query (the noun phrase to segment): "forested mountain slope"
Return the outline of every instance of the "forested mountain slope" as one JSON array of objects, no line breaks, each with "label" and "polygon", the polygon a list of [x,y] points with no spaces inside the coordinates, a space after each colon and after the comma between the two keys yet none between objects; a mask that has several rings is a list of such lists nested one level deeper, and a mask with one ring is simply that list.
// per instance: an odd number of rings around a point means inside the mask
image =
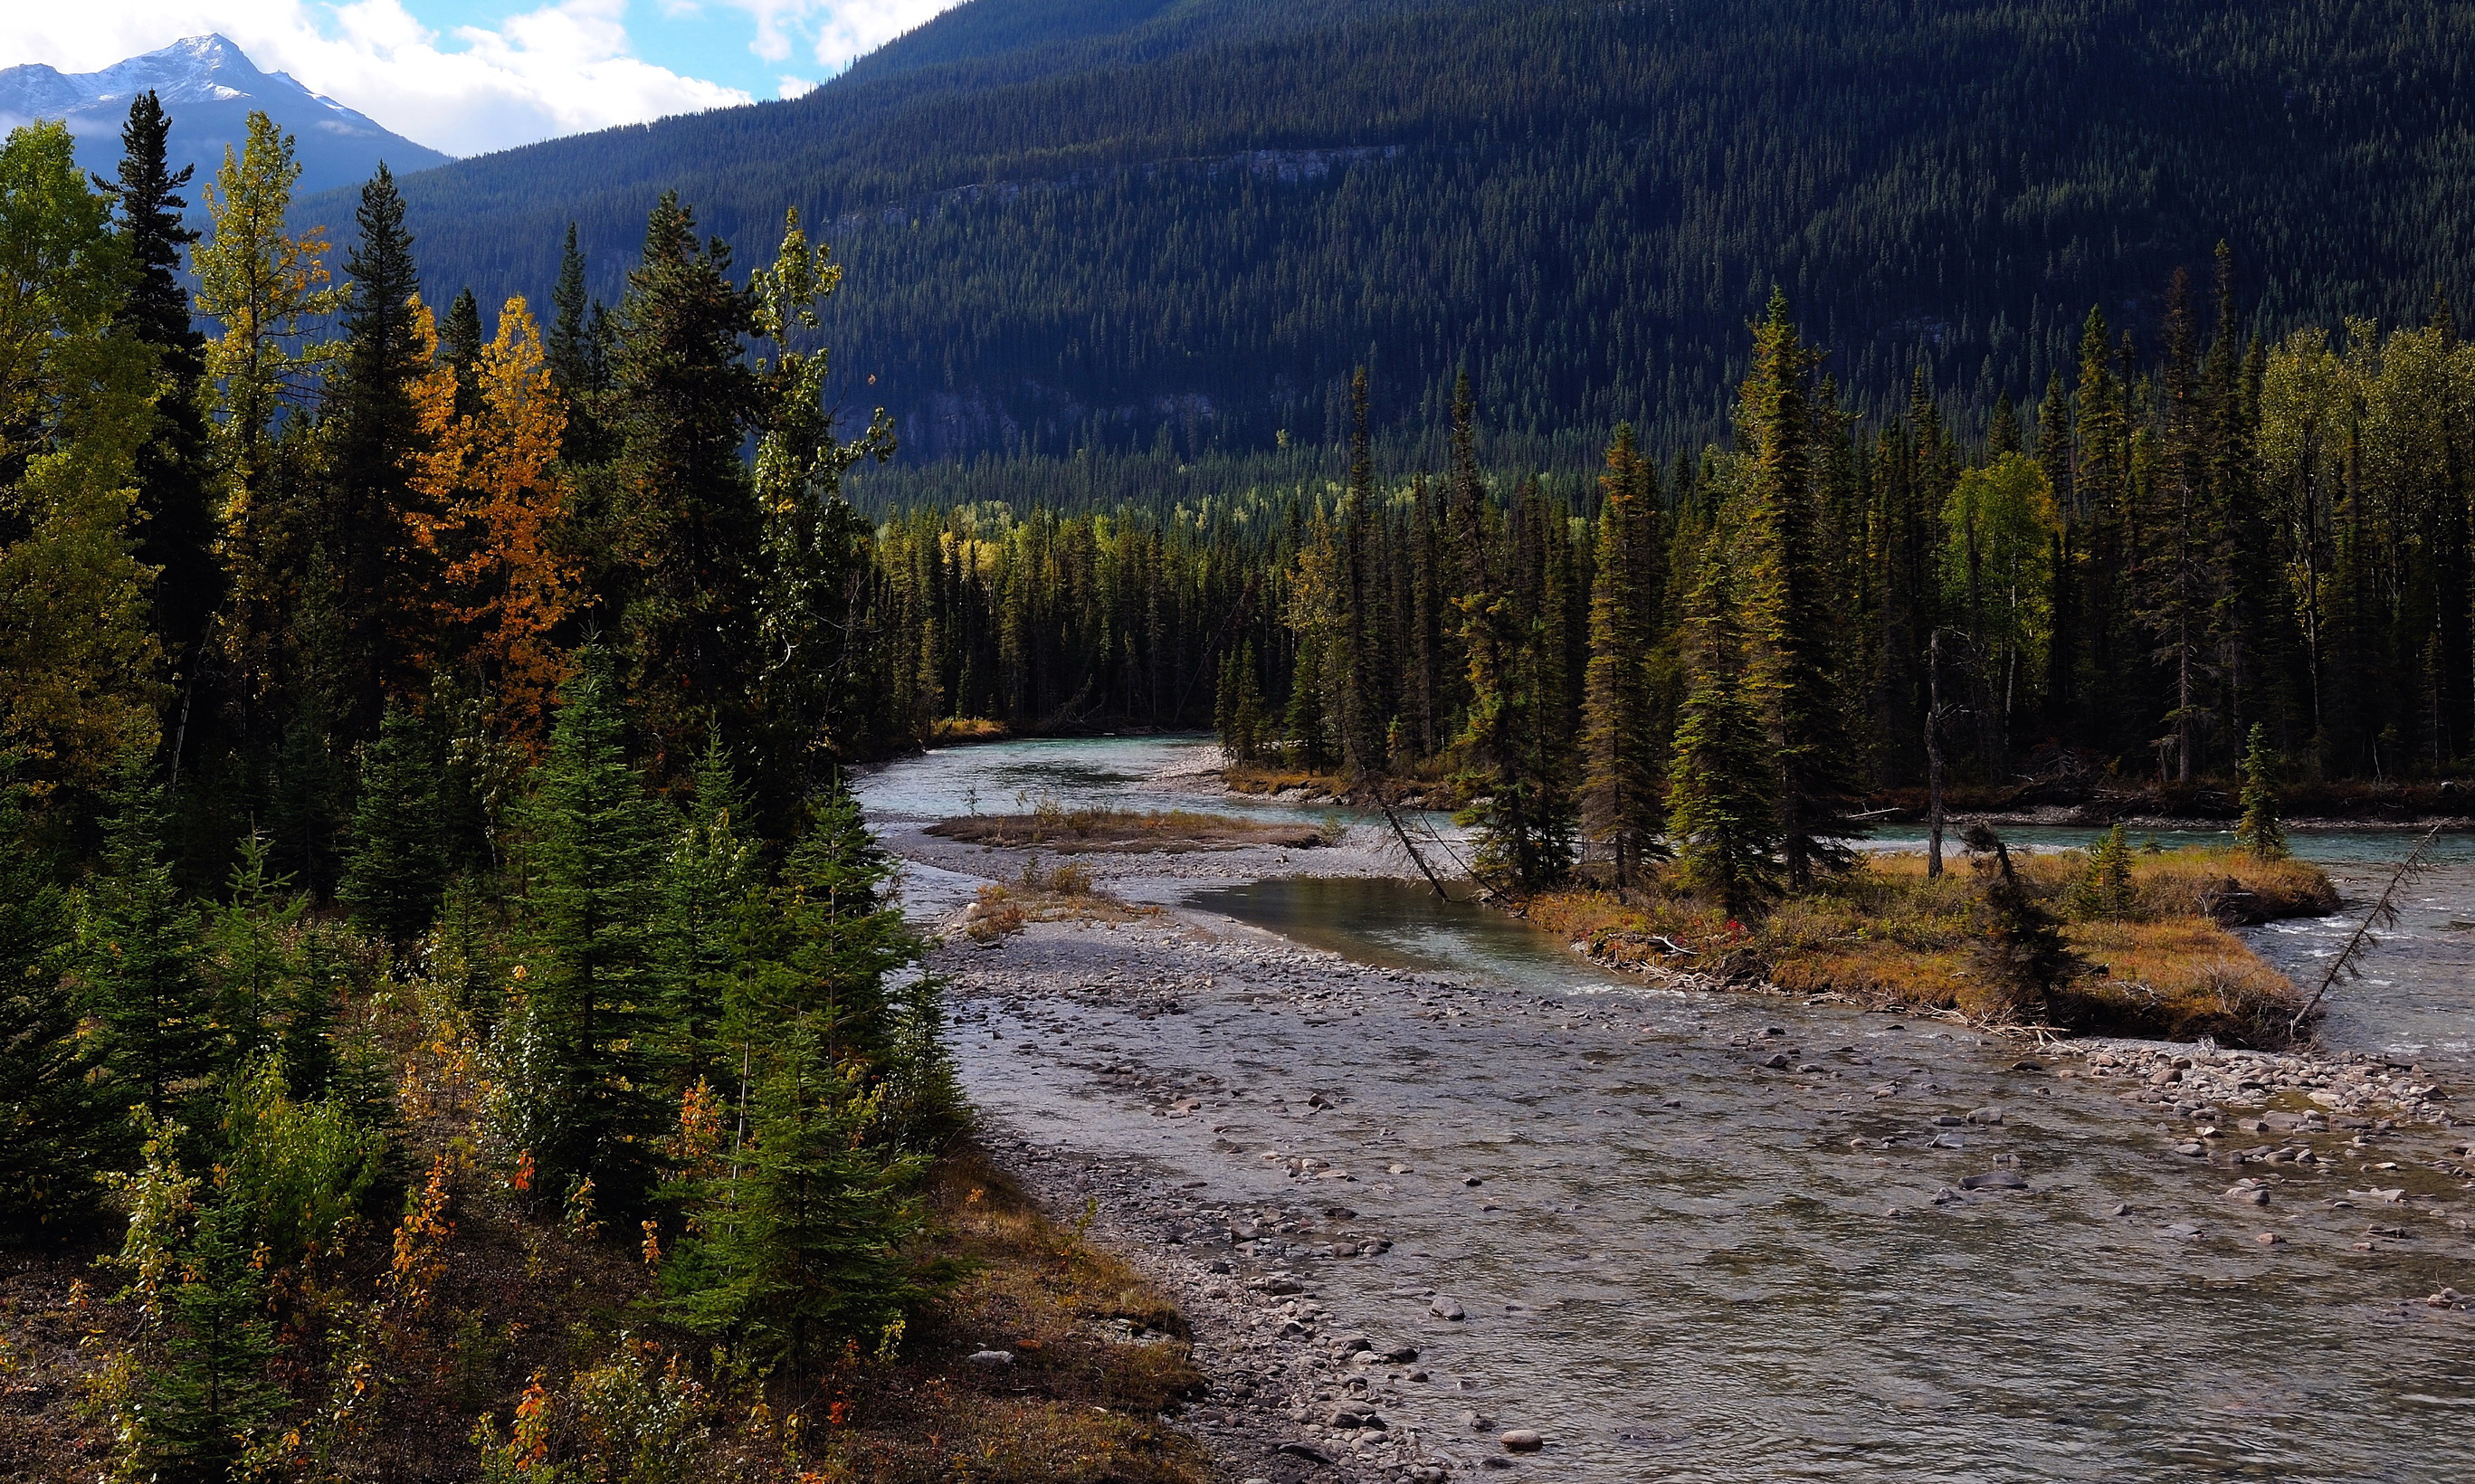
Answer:
[{"label": "forested mountain slope", "polygon": [[2475,158],[2468,128],[2475,7],[2413,0],[1736,0],[1531,5],[1303,0],[1254,5],[975,0],[804,98],[549,143],[423,173],[405,183],[430,292],[546,293],[568,220],[578,222],[597,293],[614,297],[654,195],[674,187],[711,230],[745,245],[770,239],[786,206],[821,224],[851,272],[825,326],[852,401],[892,406],[912,454],[1154,444],[1164,426],[1184,449],[1334,441],[1350,367],[1372,364],[1378,427],[1434,427],[1450,370],[1469,366],[1490,426],[1543,434],[1634,420],[1660,445],[1718,427],[1740,368],[1728,363],[1773,282],[1782,283],[1859,405],[1887,406],[1923,354],[1939,385],[1987,406],[1997,385],[2027,393],[2070,358],[2090,305],[2145,333],[2168,274],[2230,240],[2264,328],[2351,314],[2420,318],[2436,283],[2462,283],[2475,234]]}]

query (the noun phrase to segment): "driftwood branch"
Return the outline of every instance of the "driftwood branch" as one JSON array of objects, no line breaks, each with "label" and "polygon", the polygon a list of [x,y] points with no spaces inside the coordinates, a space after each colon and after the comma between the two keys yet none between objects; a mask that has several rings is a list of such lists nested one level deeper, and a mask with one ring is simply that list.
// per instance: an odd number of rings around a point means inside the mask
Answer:
[{"label": "driftwood branch", "polygon": [[2403,887],[2429,867],[2428,852],[2438,838],[2439,827],[2437,823],[2428,829],[2394,872],[2340,954],[2334,959],[2309,1001],[2297,1011],[2290,1025],[2290,1035],[2293,1035],[2323,1000],[2329,989],[2341,979],[2351,981],[2361,976],[2361,961],[2378,941],[2378,933],[2394,926],[2399,917],[2395,899]]}]

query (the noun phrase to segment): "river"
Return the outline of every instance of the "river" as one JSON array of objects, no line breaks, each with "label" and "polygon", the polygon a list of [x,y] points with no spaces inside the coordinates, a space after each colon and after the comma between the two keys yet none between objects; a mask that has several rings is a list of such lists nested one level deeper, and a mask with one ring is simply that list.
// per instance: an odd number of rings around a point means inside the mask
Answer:
[{"label": "river", "polygon": [[[1149,1173],[1161,1229],[1237,1228],[1238,1271],[1311,1270],[1311,1324],[1411,1340],[1433,1376],[1379,1382],[1369,1396],[1447,1463],[1544,1479],[2176,1480],[2199,1477],[2460,1481],[2475,1393],[2475,1319],[2422,1298],[2475,1282],[2464,1186],[2431,1168],[2467,1131],[2340,1126],[2316,1138],[2318,1165],[2283,1166],[2265,1208],[2226,1199],[2237,1155],[2183,1157],[2184,1127],[1972,1030],[1800,1002],[1669,992],[1595,969],[1522,925],[1385,878],[1274,876],[1238,883],[1148,883],[1200,931],[1109,929],[966,958],[955,1044],[971,1095],[1040,1157],[1132,1158]],[[1144,738],[993,744],[897,764],[863,781],[862,799],[897,839],[905,822],[1035,800],[1259,811],[1287,807],[1218,794],[1194,740]],[[2468,1063],[2475,851],[2454,839],[2358,983],[2335,991],[2327,1041],[2454,1075]],[[2298,835],[2295,845],[2360,895],[2412,841],[2393,831]],[[1381,1258],[1324,1262],[1302,1176],[1392,1243]],[[2348,918],[2257,929],[2253,941],[2300,980],[2352,929]],[[1367,967],[1263,957],[1238,922]],[[1546,1452],[1507,1457],[1488,1445],[1495,1424],[1545,1432]],[[1996,1169],[2022,1175],[2025,1191],[1959,1194],[1959,1177]],[[1084,991],[1150,977],[1153,1010]],[[2073,844],[2088,832],[2016,831],[2022,844]],[[1190,1094],[1194,1116],[1163,1116],[1170,1091]]]}]

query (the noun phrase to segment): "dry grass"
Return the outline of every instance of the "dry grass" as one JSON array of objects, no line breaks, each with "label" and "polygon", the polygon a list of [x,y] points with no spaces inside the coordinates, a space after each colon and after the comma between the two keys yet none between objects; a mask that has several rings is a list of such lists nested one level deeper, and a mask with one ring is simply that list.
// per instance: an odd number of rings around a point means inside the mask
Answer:
[{"label": "dry grass", "polygon": [[1307,849],[1324,842],[1317,826],[1262,822],[1186,811],[1071,810],[1044,807],[1024,815],[974,815],[943,820],[926,828],[926,834],[962,841],[1007,848],[1046,847],[1061,853],[1181,853],[1262,845]]},{"label": "dry grass", "polygon": [[[823,1479],[909,1484],[966,1479],[990,1484],[1200,1484],[1209,1474],[1202,1448],[1158,1422],[1161,1413],[1203,1389],[1175,1307],[1129,1267],[1041,1214],[1015,1184],[975,1151],[964,1150],[941,1164],[931,1190],[941,1220],[940,1248],[963,1264],[965,1275],[922,1318],[905,1347],[912,1359],[851,1380],[846,1424],[824,1438],[813,1471]],[[1010,1351],[1012,1365],[983,1368],[959,1362],[984,1348]]]},{"label": "dry grass", "polygon": [[[1992,1020],[2015,1013],[2011,990],[1981,976],[1977,953],[1987,931],[1981,877],[1962,856],[1941,878],[1928,878],[1922,856],[1875,856],[1825,890],[1780,902],[1757,924],[1738,924],[1689,897],[1655,887],[1619,897],[1602,888],[1581,888],[1534,897],[1522,904],[1524,915],[1605,963],[1709,974],[1731,983],[1759,979],[1790,992],[1834,993],[1870,1005],[1947,1009]],[[2042,1008],[2045,1017],[2083,1030],[2262,1044],[2277,1041],[2299,1001],[2291,985],[2227,931],[2227,925],[2326,912],[2338,905],[2334,888],[2317,869],[2300,862],[2261,862],[2232,851],[2189,851],[2133,857],[2134,908],[2125,918],[2070,922],[2064,933],[2092,967]],[[2014,858],[2030,890],[2059,915],[2088,865],[2084,853],[2065,852]]]},{"label": "dry grass", "polygon": [[1100,888],[1085,866],[1068,861],[1043,870],[1037,855],[1027,860],[1017,880],[982,887],[962,916],[963,932],[975,942],[991,943],[1020,930],[1030,922],[1062,920],[1125,922],[1161,914],[1160,907],[1130,904]]},{"label": "dry grass", "polygon": [[932,746],[949,745],[1002,741],[1012,737],[1011,728],[1002,720],[980,718],[938,718],[931,723],[929,742]]},{"label": "dry grass", "polygon": [[1232,764],[1222,770],[1222,778],[1227,787],[1237,793],[1268,795],[1282,793],[1293,789],[1302,790],[1311,796],[1334,797],[1346,790],[1347,783],[1339,774],[1294,767],[1275,762]]}]

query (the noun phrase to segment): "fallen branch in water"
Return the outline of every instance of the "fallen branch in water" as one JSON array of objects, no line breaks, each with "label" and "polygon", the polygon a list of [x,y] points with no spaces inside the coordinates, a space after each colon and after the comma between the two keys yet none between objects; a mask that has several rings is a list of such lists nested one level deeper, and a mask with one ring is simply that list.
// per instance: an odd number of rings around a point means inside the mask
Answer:
[{"label": "fallen branch in water", "polygon": [[2321,1002],[2329,988],[2342,977],[2350,982],[2361,977],[2361,960],[2378,940],[2377,933],[2394,926],[2399,917],[2395,901],[2399,889],[2429,867],[2427,853],[2437,838],[2440,826],[2436,822],[2402,862],[2347,943],[2332,962],[2309,1001],[2295,1013],[2288,1032],[2292,1036]]}]

